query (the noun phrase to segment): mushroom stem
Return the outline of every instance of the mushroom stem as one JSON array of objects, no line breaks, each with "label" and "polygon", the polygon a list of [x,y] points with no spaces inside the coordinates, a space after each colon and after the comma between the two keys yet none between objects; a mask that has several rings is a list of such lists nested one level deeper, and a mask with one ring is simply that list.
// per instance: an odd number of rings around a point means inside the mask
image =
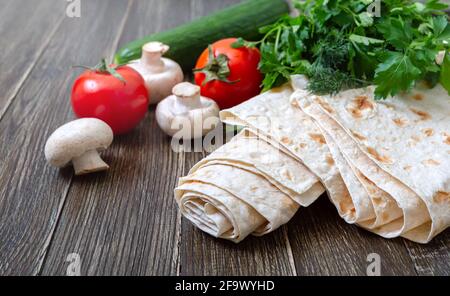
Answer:
[{"label": "mushroom stem", "polygon": [[185,96],[176,96],[177,102],[179,104],[188,107],[189,109],[194,108],[200,108],[202,107],[200,99],[200,94],[197,95],[184,97]]},{"label": "mushroom stem", "polygon": [[175,95],[177,104],[182,112],[188,111],[194,109],[202,108],[201,98],[200,91],[200,87],[189,83],[184,82],[176,85],[173,89],[173,94]]},{"label": "mushroom stem", "polygon": [[90,150],[86,152],[82,155],[73,159],[72,161],[75,172],[75,175],[80,175],[106,170],[110,168],[100,157],[98,151],[94,149],[95,150]]},{"label": "mushroom stem", "polygon": [[154,71],[156,72],[160,72],[164,70],[164,63],[162,60],[162,55],[166,52],[168,51],[169,47],[159,42],[152,42],[145,44],[142,49],[142,51],[141,62],[146,65]]}]

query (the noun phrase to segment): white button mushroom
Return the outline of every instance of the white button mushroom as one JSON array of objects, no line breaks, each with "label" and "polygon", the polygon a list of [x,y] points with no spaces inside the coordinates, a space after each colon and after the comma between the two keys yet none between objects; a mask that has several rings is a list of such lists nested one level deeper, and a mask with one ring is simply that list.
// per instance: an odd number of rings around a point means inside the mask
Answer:
[{"label": "white button mushroom", "polygon": [[139,72],[145,81],[146,87],[149,92],[150,103],[155,104],[171,94],[172,88],[177,84],[183,81],[184,77],[181,67],[175,62],[167,58],[162,58],[162,55],[169,50],[169,46],[159,42],[151,42],[144,45],[142,49],[142,56],[140,60],[133,61],[128,65]]},{"label": "white button mushroom", "polygon": [[159,126],[165,133],[176,138],[189,139],[199,138],[215,128],[219,123],[219,108],[215,101],[205,97],[200,96],[200,87],[196,85],[187,82],[183,82],[175,86],[172,91],[173,95],[168,97],[159,103],[156,110],[156,118]]},{"label": "white button mushroom", "polygon": [[47,160],[52,166],[59,167],[63,167],[72,162],[76,175],[79,175],[106,170],[110,167],[100,158],[98,151],[104,150],[109,147],[113,140],[113,130],[104,122],[95,118],[83,118],[68,123],[58,128],[49,138],[45,146],[45,156]]}]

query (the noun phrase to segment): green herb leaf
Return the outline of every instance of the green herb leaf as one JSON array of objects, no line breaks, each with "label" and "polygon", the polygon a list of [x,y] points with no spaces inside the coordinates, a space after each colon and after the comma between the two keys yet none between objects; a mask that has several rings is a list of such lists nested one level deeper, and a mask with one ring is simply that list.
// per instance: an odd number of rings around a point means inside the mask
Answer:
[{"label": "green herb leaf", "polygon": [[443,10],[449,7],[447,6],[449,5],[439,2],[439,0],[428,0],[425,5],[428,10]]},{"label": "green herb leaf", "polygon": [[410,23],[406,23],[402,19],[392,18],[388,18],[378,26],[378,30],[382,33],[385,39],[391,44],[398,49],[406,49],[411,43],[413,36],[413,31]]},{"label": "green herb leaf", "polygon": [[[286,82],[292,74],[303,74],[309,76],[310,90],[323,93],[334,93],[344,88],[376,83],[376,94],[378,98],[384,98],[402,91],[407,91],[419,80],[424,79],[435,82],[441,77],[441,84],[447,78],[448,64],[440,67],[433,61],[438,51],[447,50],[450,46],[450,26],[444,10],[448,6],[437,0],[428,0],[425,4],[410,0],[382,0],[381,17],[375,17],[367,8],[374,0],[303,0],[293,2],[300,13],[297,17],[285,16],[274,24],[259,29],[264,36],[260,41],[252,44],[259,45],[261,53],[260,71],[264,74],[263,87],[265,91]],[[243,41],[239,40],[238,45],[244,45]]]},{"label": "green herb leaf", "polygon": [[435,36],[440,36],[442,32],[443,33],[446,28],[448,23],[447,18],[446,16],[439,16],[432,19],[432,21],[433,33],[434,31]]},{"label": "green herb leaf", "polygon": [[379,99],[385,98],[390,95],[393,96],[402,90],[408,90],[413,86],[416,79],[420,76],[421,72],[412,62],[408,56],[400,53],[391,51],[386,54],[386,59],[376,68],[374,82],[378,85],[375,91],[376,98]]},{"label": "green herb leaf", "polygon": [[443,86],[448,92],[449,96],[450,94],[450,55],[449,51],[447,51],[444,58],[442,65],[441,64],[440,82]]},{"label": "green herb leaf", "polygon": [[367,12],[363,12],[358,15],[359,19],[360,25],[364,27],[368,27],[372,26],[374,21],[373,18],[372,14],[371,14]]},{"label": "green herb leaf", "polygon": [[349,40],[354,42],[359,43],[366,45],[375,44],[380,44],[384,43],[384,40],[376,39],[354,34],[352,34],[349,36]]}]

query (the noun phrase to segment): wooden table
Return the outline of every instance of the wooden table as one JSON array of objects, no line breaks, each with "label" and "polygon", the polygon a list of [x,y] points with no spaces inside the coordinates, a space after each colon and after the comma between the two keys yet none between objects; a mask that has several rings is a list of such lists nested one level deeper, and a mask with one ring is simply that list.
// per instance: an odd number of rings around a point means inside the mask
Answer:
[{"label": "wooden table", "polygon": [[72,69],[71,65],[81,64],[94,65],[103,57],[111,57],[118,47],[136,38],[172,27],[231,4],[240,0],[81,0],[81,18],[69,18],[65,13],[68,2],[60,0],[0,0],[0,233],[0,275],[65,275],[68,267],[67,256],[74,252],[81,256],[81,275],[366,275],[367,255],[377,252],[381,258],[382,275],[450,275],[449,231],[444,232],[427,245],[419,245],[403,239],[387,240],[345,223],[325,196],[310,207],[301,209],[291,222],[273,233],[260,238],[250,237],[238,245],[208,236],[180,216],[172,193],[178,178],[203,157],[205,153],[175,153],[170,148],[170,140],[157,128],[153,108],[142,124],[132,133],[115,139],[114,143],[103,157],[112,166],[109,172],[80,177],[73,176],[71,167],[60,171],[46,164],[43,151],[46,140],[53,130],[74,118],[69,101],[71,85],[80,71]]}]

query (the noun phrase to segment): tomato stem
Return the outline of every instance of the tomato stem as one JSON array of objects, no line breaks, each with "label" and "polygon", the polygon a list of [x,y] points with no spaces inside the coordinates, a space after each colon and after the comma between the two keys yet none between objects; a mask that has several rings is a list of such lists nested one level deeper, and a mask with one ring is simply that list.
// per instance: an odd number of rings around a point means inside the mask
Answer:
[{"label": "tomato stem", "polygon": [[105,58],[102,58],[99,64],[98,63],[95,67],[91,67],[82,65],[76,65],[71,67],[76,68],[81,68],[93,71],[100,73],[107,73],[118,79],[125,84],[126,84],[126,80],[115,70],[120,67],[124,65],[120,65],[112,66],[107,63]]},{"label": "tomato stem", "polygon": [[205,67],[193,70],[194,73],[205,73],[205,79],[202,84],[204,85],[211,81],[216,80],[231,84],[241,81],[240,80],[230,81],[228,78],[231,72],[228,65],[229,59],[225,54],[220,54],[215,58],[211,44],[208,47],[208,63]]}]

